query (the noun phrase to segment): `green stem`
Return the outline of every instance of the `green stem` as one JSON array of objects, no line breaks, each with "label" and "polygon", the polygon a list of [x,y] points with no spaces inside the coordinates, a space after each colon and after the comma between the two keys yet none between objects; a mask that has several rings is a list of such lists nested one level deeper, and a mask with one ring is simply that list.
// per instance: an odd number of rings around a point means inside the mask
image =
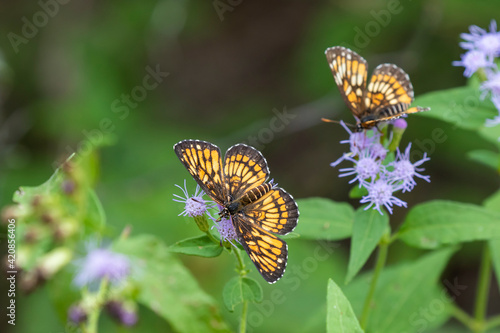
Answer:
[{"label": "green stem", "polygon": [[219,244],[221,243],[221,241],[217,239],[211,234],[210,230],[207,230],[206,233],[207,235],[214,243]]},{"label": "green stem", "polygon": [[245,265],[239,249],[234,246],[232,248],[238,261],[238,268],[240,276],[243,277],[246,275]]},{"label": "green stem", "polygon": [[485,330],[488,330],[494,328],[498,326],[500,326],[500,315],[496,315],[498,316],[493,317],[486,322],[485,325]]},{"label": "green stem", "polygon": [[473,330],[476,325],[474,318],[473,318],[461,309],[455,304],[454,303],[450,303],[450,312],[451,316],[452,316],[463,324],[471,330]]},{"label": "green stem", "polygon": [[375,292],[378,279],[383,268],[386,262],[389,244],[389,235],[384,235],[378,246],[379,248],[377,259],[374,272],[372,278],[369,291],[364,304],[361,317],[360,322],[362,329],[366,329],[366,324],[370,313],[372,300],[373,296]]},{"label": "green stem", "polygon": [[98,324],[98,320],[100,315],[101,310],[105,302],[107,294],[109,282],[107,278],[103,278],[101,282],[99,290],[95,298],[95,303],[94,303],[91,311],[88,316],[87,327],[84,331],[86,333],[97,333]]},{"label": "green stem", "polygon": [[488,294],[490,285],[491,269],[491,257],[488,245],[489,244],[485,243],[481,260],[476,297],[474,314],[474,318],[476,322],[478,328],[474,332],[480,333],[484,331],[484,324],[486,316],[486,311],[488,300]]},{"label": "green stem", "polygon": [[239,332],[241,333],[245,333],[246,331],[246,327],[248,308],[248,301],[244,301],[243,303],[241,319],[240,323],[240,327]]}]

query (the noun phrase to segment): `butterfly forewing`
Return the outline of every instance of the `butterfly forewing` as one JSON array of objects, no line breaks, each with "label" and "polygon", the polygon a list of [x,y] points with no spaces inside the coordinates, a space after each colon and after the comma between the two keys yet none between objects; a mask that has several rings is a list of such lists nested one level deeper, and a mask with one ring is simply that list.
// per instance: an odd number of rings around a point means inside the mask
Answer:
[{"label": "butterfly forewing", "polygon": [[367,108],[365,102],[365,96],[367,76],[367,70],[368,66],[366,60],[356,53],[349,49],[338,46],[337,45],[336,47],[328,48],[325,53],[335,81],[344,100],[351,110],[354,116],[358,118],[364,115]]},{"label": "butterfly forewing", "polygon": [[286,242],[280,239],[269,232],[264,230],[247,220],[243,214],[238,214],[232,217],[236,232],[243,247],[258,270],[265,280],[270,283],[274,283],[282,277],[286,267],[288,250]]},{"label": "butterfly forewing", "polygon": [[216,146],[208,142],[197,140],[185,140],[174,145],[174,150],[178,157],[205,193],[211,197],[215,201],[222,206],[226,196],[224,189],[222,174],[222,163],[220,149]]},{"label": "butterfly forewing", "polygon": [[263,229],[268,231],[282,235],[286,235],[296,227],[299,215],[298,208],[296,203],[292,196],[282,189],[277,187],[267,193],[260,199],[245,206],[242,212],[247,221],[257,225]]},{"label": "butterfly forewing", "polygon": [[249,190],[263,184],[268,177],[269,173],[266,160],[259,151],[252,147],[242,144],[237,144],[228,149],[225,156],[224,173],[226,190],[230,195],[233,200],[241,197]]}]

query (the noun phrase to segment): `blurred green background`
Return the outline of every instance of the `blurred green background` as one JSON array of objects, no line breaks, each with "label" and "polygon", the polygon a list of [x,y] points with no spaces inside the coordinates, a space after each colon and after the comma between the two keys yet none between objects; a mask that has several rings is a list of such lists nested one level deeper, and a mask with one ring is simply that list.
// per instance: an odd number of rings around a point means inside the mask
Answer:
[{"label": "blurred green background", "polygon": [[[339,201],[347,201],[350,187],[329,164],[349,148],[338,143],[348,136],[340,126],[322,123],[320,117],[354,121],[341,99],[324,56],[325,48],[340,44],[351,48],[367,59],[372,69],[381,62],[395,63],[409,73],[417,96],[427,92],[464,85],[463,69],[450,66],[461,54],[459,34],[473,24],[486,28],[500,9],[499,1],[434,0],[420,1],[213,1],[166,0],[154,1],[39,1],[4,2],[2,11],[0,55],[0,207],[11,203],[12,194],[20,185],[35,186],[49,178],[58,162],[91,142],[100,144],[97,192],[103,204],[111,230],[109,237],[115,237],[128,224],[134,234],[147,233],[159,235],[168,244],[200,234],[193,222],[177,216],[184,207],[171,199],[181,192],[173,186],[187,179],[191,192],[195,185],[173,152],[172,145],[183,139],[203,139],[219,145],[223,151],[237,142],[254,144],[267,158],[273,178],[296,198],[323,196]],[[480,203],[499,187],[497,173],[468,159],[466,153],[473,149],[496,149],[478,136],[438,121],[416,115],[411,117],[402,145],[409,143],[432,158],[424,165],[433,182],[420,182],[414,191],[399,196],[410,206],[434,198]],[[282,281],[264,289],[266,300],[273,289],[282,289],[287,301],[273,309],[250,307],[249,324],[256,332],[285,331],[324,331],[327,277],[344,281],[349,242],[327,244],[335,251],[296,285]],[[26,297],[19,296],[17,332],[61,332],[65,329],[50,306],[50,291],[43,288]],[[212,259],[181,256],[204,289],[221,303],[221,287],[234,275],[234,258],[225,255]],[[463,247],[442,278],[455,279],[470,287],[456,300],[467,312],[472,309],[479,249],[476,243]],[[297,239],[289,240],[289,269],[283,280],[298,278],[292,267],[301,267],[320,244]],[[139,325],[131,331],[170,331],[167,323],[142,307]],[[398,242],[390,252],[389,262],[415,258],[422,253]],[[443,128],[448,139],[443,143],[431,143],[428,139],[435,128]],[[491,285],[490,310],[498,312],[500,304],[496,283]],[[407,211],[397,207],[391,221],[395,227]],[[239,308],[234,314],[221,310],[231,324],[237,325]],[[104,315],[103,332],[116,329]],[[156,83],[148,74],[161,71]],[[252,276],[260,280],[252,265]]]}]

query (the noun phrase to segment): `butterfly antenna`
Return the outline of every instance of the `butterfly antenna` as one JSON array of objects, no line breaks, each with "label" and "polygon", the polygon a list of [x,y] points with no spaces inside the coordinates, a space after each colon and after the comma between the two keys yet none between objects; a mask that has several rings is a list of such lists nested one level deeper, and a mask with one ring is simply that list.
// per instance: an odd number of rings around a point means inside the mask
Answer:
[{"label": "butterfly antenna", "polygon": [[[323,122],[332,123],[340,124],[341,126],[341,122],[340,121],[330,120],[332,119],[321,118],[321,119]],[[355,128],[356,126],[357,125],[347,123],[343,123],[347,126],[351,128]]]}]

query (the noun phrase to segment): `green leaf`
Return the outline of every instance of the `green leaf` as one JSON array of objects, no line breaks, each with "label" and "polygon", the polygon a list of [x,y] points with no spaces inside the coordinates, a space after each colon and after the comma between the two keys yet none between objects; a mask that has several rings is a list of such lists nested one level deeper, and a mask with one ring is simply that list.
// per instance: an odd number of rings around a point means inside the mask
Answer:
[{"label": "green leaf", "polygon": [[257,303],[262,301],[263,297],[263,293],[262,288],[254,279],[243,277],[238,276],[230,280],[225,286],[223,290],[223,297],[226,307],[229,311],[233,312],[236,306],[244,301],[248,301]]},{"label": "green leaf", "polygon": [[350,333],[363,332],[348,300],[344,295],[342,291],[331,278],[328,282],[327,299],[327,333]]},{"label": "green leaf", "polygon": [[491,168],[495,170],[497,170],[499,166],[499,155],[496,153],[492,151],[486,150],[474,150],[467,153],[468,157],[473,160],[478,162]]},{"label": "green leaf", "polygon": [[214,243],[206,234],[202,236],[196,237],[183,240],[176,243],[169,247],[169,250],[172,252],[185,254],[190,255],[194,255],[204,257],[215,257],[220,255],[223,251],[223,247],[219,244]]},{"label": "green leaf", "polygon": [[357,185],[353,187],[352,187],[350,191],[349,192],[349,198],[353,199],[357,199],[367,195],[368,194],[368,190],[364,187],[360,187]]},{"label": "green leaf", "polygon": [[491,256],[494,270],[495,271],[496,279],[499,287],[500,289],[500,239],[496,240],[490,240],[488,244],[490,249]]},{"label": "green leaf", "polygon": [[[420,332],[442,325],[449,317],[448,305],[453,301],[446,293],[446,289],[439,283],[439,278],[452,254],[456,251],[456,247],[449,247],[440,250],[434,251],[413,262],[385,268],[380,275],[371,305],[371,312],[367,322],[366,331],[373,333],[404,333]],[[361,313],[366,295],[369,289],[372,273],[367,273],[359,276],[344,290],[345,296],[349,299],[356,314]],[[444,283],[453,285],[461,281],[449,281]],[[463,289],[458,288],[455,292],[461,293]]]},{"label": "green leaf", "polygon": [[487,99],[481,100],[480,93],[477,87],[471,86],[461,87],[427,93],[418,97],[414,104],[424,107],[431,107],[430,111],[420,113],[421,116],[435,118],[453,124],[457,127],[470,130],[476,130],[483,127],[486,119],[491,118],[498,114],[492,102]]},{"label": "green leaf", "polygon": [[355,213],[350,255],[347,273],[345,284],[349,283],[352,279],[359,271],[366,262],[384,234],[389,228],[389,219],[387,214],[381,215],[378,211],[371,209],[367,211],[360,207]]},{"label": "green leaf", "polygon": [[[492,258],[493,268],[495,272],[497,282],[500,288],[500,239],[495,240],[489,240],[488,244]],[[483,205],[487,208],[496,212],[500,212],[500,191],[498,191],[484,201]]]},{"label": "green leaf", "polygon": [[217,304],[211,297],[203,291],[191,274],[173,254],[169,252],[168,248],[154,236],[142,235],[127,239],[120,239],[113,244],[113,250],[129,255],[137,271],[136,277],[141,288],[138,297],[138,302],[144,305],[169,322],[175,332],[229,332],[229,328],[220,315]]},{"label": "green leaf", "polygon": [[295,231],[300,234],[302,238],[311,239],[316,239],[335,240],[348,238],[351,235],[354,217],[354,210],[348,203],[338,203],[326,198],[308,198],[297,200],[300,212],[300,217],[298,225]]},{"label": "green leaf", "polygon": [[500,212],[496,212],[476,205],[447,201],[433,201],[415,206],[409,213],[398,233],[398,237],[409,245],[422,248],[431,249],[447,244],[455,244],[468,241],[498,239],[500,238]]}]

